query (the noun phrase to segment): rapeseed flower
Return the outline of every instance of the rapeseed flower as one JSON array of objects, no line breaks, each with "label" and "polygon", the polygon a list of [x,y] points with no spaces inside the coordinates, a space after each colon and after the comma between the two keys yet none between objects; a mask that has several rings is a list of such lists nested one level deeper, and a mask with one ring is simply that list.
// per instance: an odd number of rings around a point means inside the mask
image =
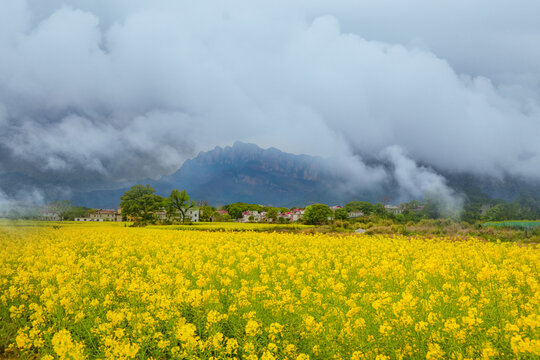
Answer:
[{"label": "rapeseed flower", "polygon": [[214,358],[261,359],[385,359],[389,358],[464,359],[493,359],[534,358],[540,356],[540,290],[538,268],[540,257],[537,248],[509,243],[488,243],[473,239],[457,242],[450,239],[392,236],[337,236],[250,232],[236,232],[233,225],[223,232],[181,231],[176,227],[125,228],[112,224],[64,224],[60,228],[0,229],[0,314],[2,321],[0,345],[22,357],[53,359]]}]

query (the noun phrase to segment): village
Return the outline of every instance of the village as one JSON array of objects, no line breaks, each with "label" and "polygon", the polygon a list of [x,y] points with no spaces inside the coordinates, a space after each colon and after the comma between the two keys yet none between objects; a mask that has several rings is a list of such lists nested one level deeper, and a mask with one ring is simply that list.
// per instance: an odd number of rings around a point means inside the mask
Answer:
[{"label": "village", "polygon": [[[276,222],[281,223],[298,222],[303,219],[305,212],[305,208],[293,208],[288,211],[278,211],[275,217],[269,216],[268,211],[247,210],[241,213],[241,217],[234,219],[230,218],[228,210],[216,210],[209,216],[205,217],[205,221],[232,221],[242,223],[264,222],[269,223]],[[81,222],[111,222],[134,221],[132,217],[123,215],[121,207],[116,209],[88,209],[86,216],[75,217],[72,221]],[[62,221],[66,220],[62,215],[62,211],[53,204],[44,206],[40,209],[41,213],[38,217],[39,220],[48,221]],[[205,210],[197,207],[186,210],[186,222],[200,222]],[[404,210],[404,206],[388,205],[384,205],[384,209],[390,214],[394,215],[401,214]],[[155,211],[156,219],[161,222],[169,220],[166,210]],[[365,214],[361,211],[357,210],[347,211],[347,218],[352,219],[363,217]],[[335,205],[330,207],[334,214],[336,210],[345,209],[340,205]],[[327,220],[333,220],[333,216],[329,216]],[[422,209],[421,205],[418,210]]]}]

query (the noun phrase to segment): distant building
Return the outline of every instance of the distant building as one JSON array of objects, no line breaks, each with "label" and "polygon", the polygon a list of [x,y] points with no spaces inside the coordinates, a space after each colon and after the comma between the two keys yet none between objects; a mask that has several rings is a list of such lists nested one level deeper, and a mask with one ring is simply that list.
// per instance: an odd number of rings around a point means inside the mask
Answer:
[{"label": "distant building", "polygon": [[80,218],[75,218],[74,221],[80,221],[84,222],[88,221],[93,222],[105,222],[103,221],[112,222],[121,222],[122,220],[121,209],[116,210],[112,209],[99,209],[94,212],[90,213],[88,217]]},{"label": "distant building", "polygon": [[292,216],[291,212],[287,212],[283,213],[279,212],[281,213],[278,213],[278,220],[279,218],[289,221],[291,221],[292,217]]},{"label": "distant building", "polygon": [[488,210],[494,206],[490,204],[484,204],[482,205],[481,206],[481,216],[485,216]]},{"label": "distant building", "polygon": [[291,221],[297,221],[303,218],[303,217],[305,213],[305,209],[297,208],[295,208],[290,211],[291,217]]},{"label": "distant building", "polygon": [[118,222],[122,221],[122,217],[119,211],[118,210],[106,209],[100,209],[92,213],[91,213],[89,217],[94,220],[92,221],[107,221]]},{"label": "distant building", "polygon": [[190,221],[195,222],[199,222],[200,216],[200,210],[197,208],[190,208],[186,213],[186,217],[190,219]]},{"label": "distant building", "polygon": [[[185,221],[198,222],[200,216],[200,212],[198,208],[191,208],[186,211],[185,217]],[[160,221],[164,221],[168,220],[167,214],[166,210],[163,210],[155,212],[155,214],[158,218]]]},{"label": "distant building", "polygon": [[45,208],[42,213],[40,219],[46,221],[59,221],[63,220],[63,219],[59,211],[55,209]]},{"label": "distant building", "polygon": [[404,211],[403,210],[400,206],[392,205],[384,205],[384,207],[386,210],[388,212],[395,215],[400,214]]},{"label": "distant building", "polygon": [[283,213],[278,213],[278,218],[281,218],[290,221],[298,221],[302,219],[305,213],[305,209],[297,208],[292,208],[291,211]]},{"label": "distant building", "polygon": [[157,211],[154,213],[157,218],[161,221],[163,221],[167,220],[167,212],[164,210],[160,210],[162,211]]},{"label": "distant building", "polygon": [[252,221],[261,221],[263,218],[262,213],[260,213],[257,211],[245,211],[243,212],[242,213],[242,217],[237,220],[238,222],[242,222],[246,223]]},{"label": "distant building", "polygon": [[363,217],[364,215],[365,214],[361,211],[357,210],[349,212],[348,213],[348,217],[350,218],[354,218]]}]

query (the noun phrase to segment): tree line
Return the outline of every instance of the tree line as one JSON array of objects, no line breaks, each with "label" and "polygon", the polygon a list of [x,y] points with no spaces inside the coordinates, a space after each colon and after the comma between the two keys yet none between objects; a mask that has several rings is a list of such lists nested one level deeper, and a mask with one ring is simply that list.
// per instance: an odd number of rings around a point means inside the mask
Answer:
[{"label": "tree line", "polygon": [[[452,213],[445,212],[440,199],[432,197],[427,197],[421,201],[415,200],[400,204],[400,213],[396,215],[386,210],[382,203],[372,203],[365,201],[351,201],[342,208],[334,211],[324,204],[314,204],[306,207],[303,221],[312,224],[321,224],[329,220],[356,221],[349,218],[349,213],[360,211],[364,218],[391,220],[395,223],[417,222],[423,219],[436,219],[449,218],[455,221],[462,221],[472,224],[483,222],[514,220],[540,220],[540,190],[536,192],[523,192],[513,201],[491,198],[477,189],[467,193],[463,207]],[[132,187],[122,195],[120,204],[124,218],[130,217],[137,226],[160,222],[171,223],[182,223],[190,220],[188,214],[189,210],[198,206],[201,221],[232,221],[241,218],[244,211],[266,212],[266,219],[278,223],[283,223],[289,221],[278,214],[289,212],[290,208],[257,205],[237,202],[218,207],[211,206],[207,201],[194,202],[184,190],[172,190],[168,197],[159,196],[151,186],[138,184]],[[73,220],[79,217],[85,217],[92,213],[93,209],[72,205],[69,200],[50,202],[45,208],[56,211],[63,220]],[[31,219],[40,218],[42,211],[40,207],[13,209],[2,217]],[[166,212],[166,219],[158,216],[159,212]]]},{"label": "tree line", "polygon": [[[388,211],[382,203],[372,203],[365,201],[352,201],[334,211],[326,204],[313,204],[306,207],[302,222],[309,224],[323,224],[333,220],[346,221],[357,221],[348,217],[351,212],[362,212],[362,221],[369,219],[384,219],[403,224],[411,222],[418,222],[423,219],[432,219],[451,218],[457,221],[463,221],[473,224],[481,221],[528,220],[540,219],[540,198],[522,193],[514,202],[509,202],[499,199],[491,199],[483,193],[476,193],[475,197],[466,198],[463,208],[459,209],[452,213],[441,211],[444,207],[440,199],[433,197],[427,197],[421,201],[413,200],[399,205],[400,213],[396,214]],[[266,219],[277,223],[289,221],[278,214],[289,212],[290,208],[266,206],[237,202],[225,205],[217,208],[204,201],[197,203],[189,198],[185,190],[172,190],[170,196],[165,198],[155,194],[155,190],[148,185],[135,185],[121,196],[122,215],[134,218],[136,225],[144,225],[158,222],[157,211],[166,211],[167,217],[166,222],[170,223],[190,221],[186,213],[191,209],[198,206],[201,221],[232,221],[242,218],[244,212],[249,211],[266,212]]]}]

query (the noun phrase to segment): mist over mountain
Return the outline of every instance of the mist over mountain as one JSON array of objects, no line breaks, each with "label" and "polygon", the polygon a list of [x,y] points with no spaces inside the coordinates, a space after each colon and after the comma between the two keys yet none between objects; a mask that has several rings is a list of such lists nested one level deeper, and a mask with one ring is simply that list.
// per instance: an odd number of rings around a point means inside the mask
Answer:
[{"label": "mist over mountain", "polygon": [[[416,199],[420,200],[426,193],[415,197],[410,194],[406,196],[402,193],[403,177],[392,162],[373,159],[371,167],[385,170],[388,176],[377,186],[362,189],[354,186],[355,183],[364,184],[364,178],[344,178],[342,173],[336,172],[332,159],[305,155],[296,155],[283,152],[275,148],[263,149],[254,144],[235,142],[233,146],[217,147],[210,151],[200,153],[192,159],[186,160],[180,169],[173,174],[157,180],[145,179],[133,183],[151,184],[159,194],[167,197],[172,189],[185,189],[193,199],[206,201],[214,205],[221,205],[238,201],[278,206],[303,206],[317,202],[332,204],[343,204],[352,200],[361,200],[373,202],[384,201],[394,203]],[[508,177],[504,179],[489,177],[482,177],[465,173],[444,173],[446,191],[464,200],[479,196],[511,200],[518,196],[521,191],[538,191],[540,184],[522,179]],[[102,190],[74,193],[72,200],[74,204],[97,208],[113,208],[119,205],[120,197],[129,186],[111,190]],[[417,166],[416,170],[430,168]]]},{"label": "mist over mountain", "polygon": [[159,190],[172,188],[179,184],[191,191],[196,198],[222,204],[235,201],[239,201],[283,205],[303,201],[310,197],[317,197],[317,193],[325,193],[331,179],[331,175],[325,167],[323,159],[304,155],[295,155],[284,153],[274,148],[264,150],[253,144],[246,144],[237,142],[231,147],[217,147],[212,151],[200,153],[194,160],[187,160],[178,172],[161,180],[156,186]]},{"label": "mist over mountain", "polygon": [[[157,181],[149,179],[139,181],[153,186],[160,195],[167,196],[173,188],[185,189],[193,199],[204,200],[217,205],[239,201],[279,206],[299,206],[315,202],[326,202],[331,203],[344,200],[342,193],[336,191],[335,186],[340,179],[333,172],[328,159],[305,155],[296,155],[283,152],[275,148],[263,149],[254,144],[235,142],[233,146],[219,147],[207,152],[201,152],[194,159],[186,160],[178,171]],[[118,205],[120,196],[127,188],[75,193],[73,199],[75,204],[93,207],[114,207]],[[377,194],[365,193],[370,200],[376,199]]]}]

